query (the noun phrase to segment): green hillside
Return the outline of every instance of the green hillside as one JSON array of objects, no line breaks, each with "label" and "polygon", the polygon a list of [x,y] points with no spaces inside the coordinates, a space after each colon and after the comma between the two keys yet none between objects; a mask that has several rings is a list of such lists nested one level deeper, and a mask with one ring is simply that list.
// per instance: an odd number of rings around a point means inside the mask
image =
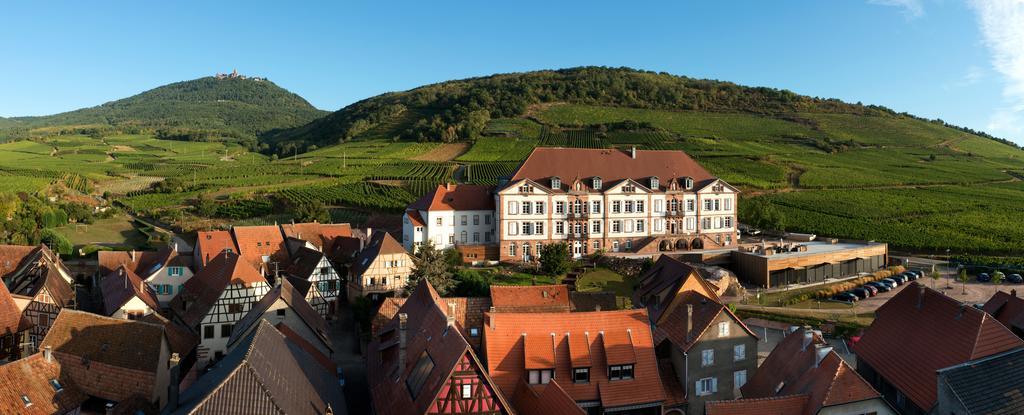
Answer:
[{"label": "green hillside", "polygon": [[45,135],[56,132],[89,132],[94,131],[134,133],[145,131],[165,130],[165,134],[183,135],[191,133],[202,139],[220,135],[242,138],[253,138],[270,130],[303,125],[325,114],[308,103],[305,99],[278,86],[272,82],[260,79],[253,79],[204,77],[199,79],[175,83],[153,89],[134,96],[92,107],[48,116],[11,118],[0,121],[0,139],[7,140]]}]

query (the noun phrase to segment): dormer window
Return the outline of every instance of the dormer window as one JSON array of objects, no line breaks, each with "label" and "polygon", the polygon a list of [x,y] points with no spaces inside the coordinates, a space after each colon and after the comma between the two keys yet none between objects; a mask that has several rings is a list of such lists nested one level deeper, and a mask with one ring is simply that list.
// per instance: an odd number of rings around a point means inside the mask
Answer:
[{"label": "dormer window", "polygon": [[526,184],[519,187],[519,192],[522,193],[532,193],[533,191],[533,186],[528,184]]},{"label": "dormer window", "polygon": [[28,408],[29,407],[33,404],[27,395],[21,395],[21,399],[24,405],[24,407]]},{"label": "dormer window", "polygon": [[598,190],[602,189],[602,179],[599,177],[594,177],[592,180],[592,185],[593,189]]},{"label": "dormer window", "polygon": [[658,190],[660,185],[658,177],[651,177],[650,180],[650,185],[649,187],[653,190]]},{"label": "dormer window", "polygon": [[688,177],[687,176],[684,180],[685,185],[685,189],[690,190],[692,190],[694,186],[694,182],[692,178]]},{"label": "dormer window", "polygon": [[532,385],[548,384],[553,377],[554,377],[554,373],[553,369],[542,369],[538,370],[528,370],[528,383]]},{"label": "dormer window", "polygon": [[634,365],[630,364],[625,365],[617,365],[609,366],[609,380],[626,380],[633,379],[634,375]]},{"label": "dormer window", "polygon": [[561,189],[561,181],[559,177],[552,177],[551,180],[551,188],[556,190]]},{"label": "dormer window", "polygon": [[579,384],[584,384],[589,383],[589,368],[574,368],[573,373],[573,382]]}]

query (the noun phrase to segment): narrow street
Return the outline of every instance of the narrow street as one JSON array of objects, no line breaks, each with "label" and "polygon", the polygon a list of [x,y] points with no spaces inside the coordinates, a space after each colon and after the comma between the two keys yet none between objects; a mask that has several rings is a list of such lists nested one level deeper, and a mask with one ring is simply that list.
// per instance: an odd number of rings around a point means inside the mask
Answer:
[{"label": "narrow street", "polygon": [[334,348],[333,360],[338,366],[345,380],[344,391],[348,414],[367,414],[371,413],[370,395],[366,379],[365,361],[360,352],[360,344],[356,335],[355,324],[351,309],[347,302],[342,302],[338,308],[337,318],[329,323],[330,339]]}]

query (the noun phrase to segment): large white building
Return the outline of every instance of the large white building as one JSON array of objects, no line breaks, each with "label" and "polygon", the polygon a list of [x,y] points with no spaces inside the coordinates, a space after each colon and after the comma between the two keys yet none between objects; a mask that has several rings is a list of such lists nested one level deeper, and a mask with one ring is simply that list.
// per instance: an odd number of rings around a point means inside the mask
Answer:
[{"label": "large white building", "polygon": [[467,256],[464,246],[489,245],[498,249],[497,257],[503,261],[535,261],[541,246],[554,242],[566,242],[575,258],[595,252],[650,254],[657,252],[730,247],[738,243],[736,221],[738,190],[711,174],[682,151],[557,148],[536,148],[507,181],[495,189],[481,186],[442,186],[410,206],[405,215],[403,238],[408,250],[429,239],[439,248],[458,247]]}]

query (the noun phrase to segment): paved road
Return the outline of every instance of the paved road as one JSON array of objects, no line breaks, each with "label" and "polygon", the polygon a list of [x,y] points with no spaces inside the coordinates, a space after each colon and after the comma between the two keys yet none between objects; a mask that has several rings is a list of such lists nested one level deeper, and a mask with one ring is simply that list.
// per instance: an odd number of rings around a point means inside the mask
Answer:
[{"label": "paved road", "polygon": [[355,325],[351,310],[347,303],[343,303],[338,311],[337,318],[329,324],[331,342],[335,350],[333,357],[334,361],[342,371],[346,381],[345,390],[345,398],[349,414],[367,414],[371,413],[370,395],[366,379],[365,359],[360,353],[360,345],[355,333]]}]

